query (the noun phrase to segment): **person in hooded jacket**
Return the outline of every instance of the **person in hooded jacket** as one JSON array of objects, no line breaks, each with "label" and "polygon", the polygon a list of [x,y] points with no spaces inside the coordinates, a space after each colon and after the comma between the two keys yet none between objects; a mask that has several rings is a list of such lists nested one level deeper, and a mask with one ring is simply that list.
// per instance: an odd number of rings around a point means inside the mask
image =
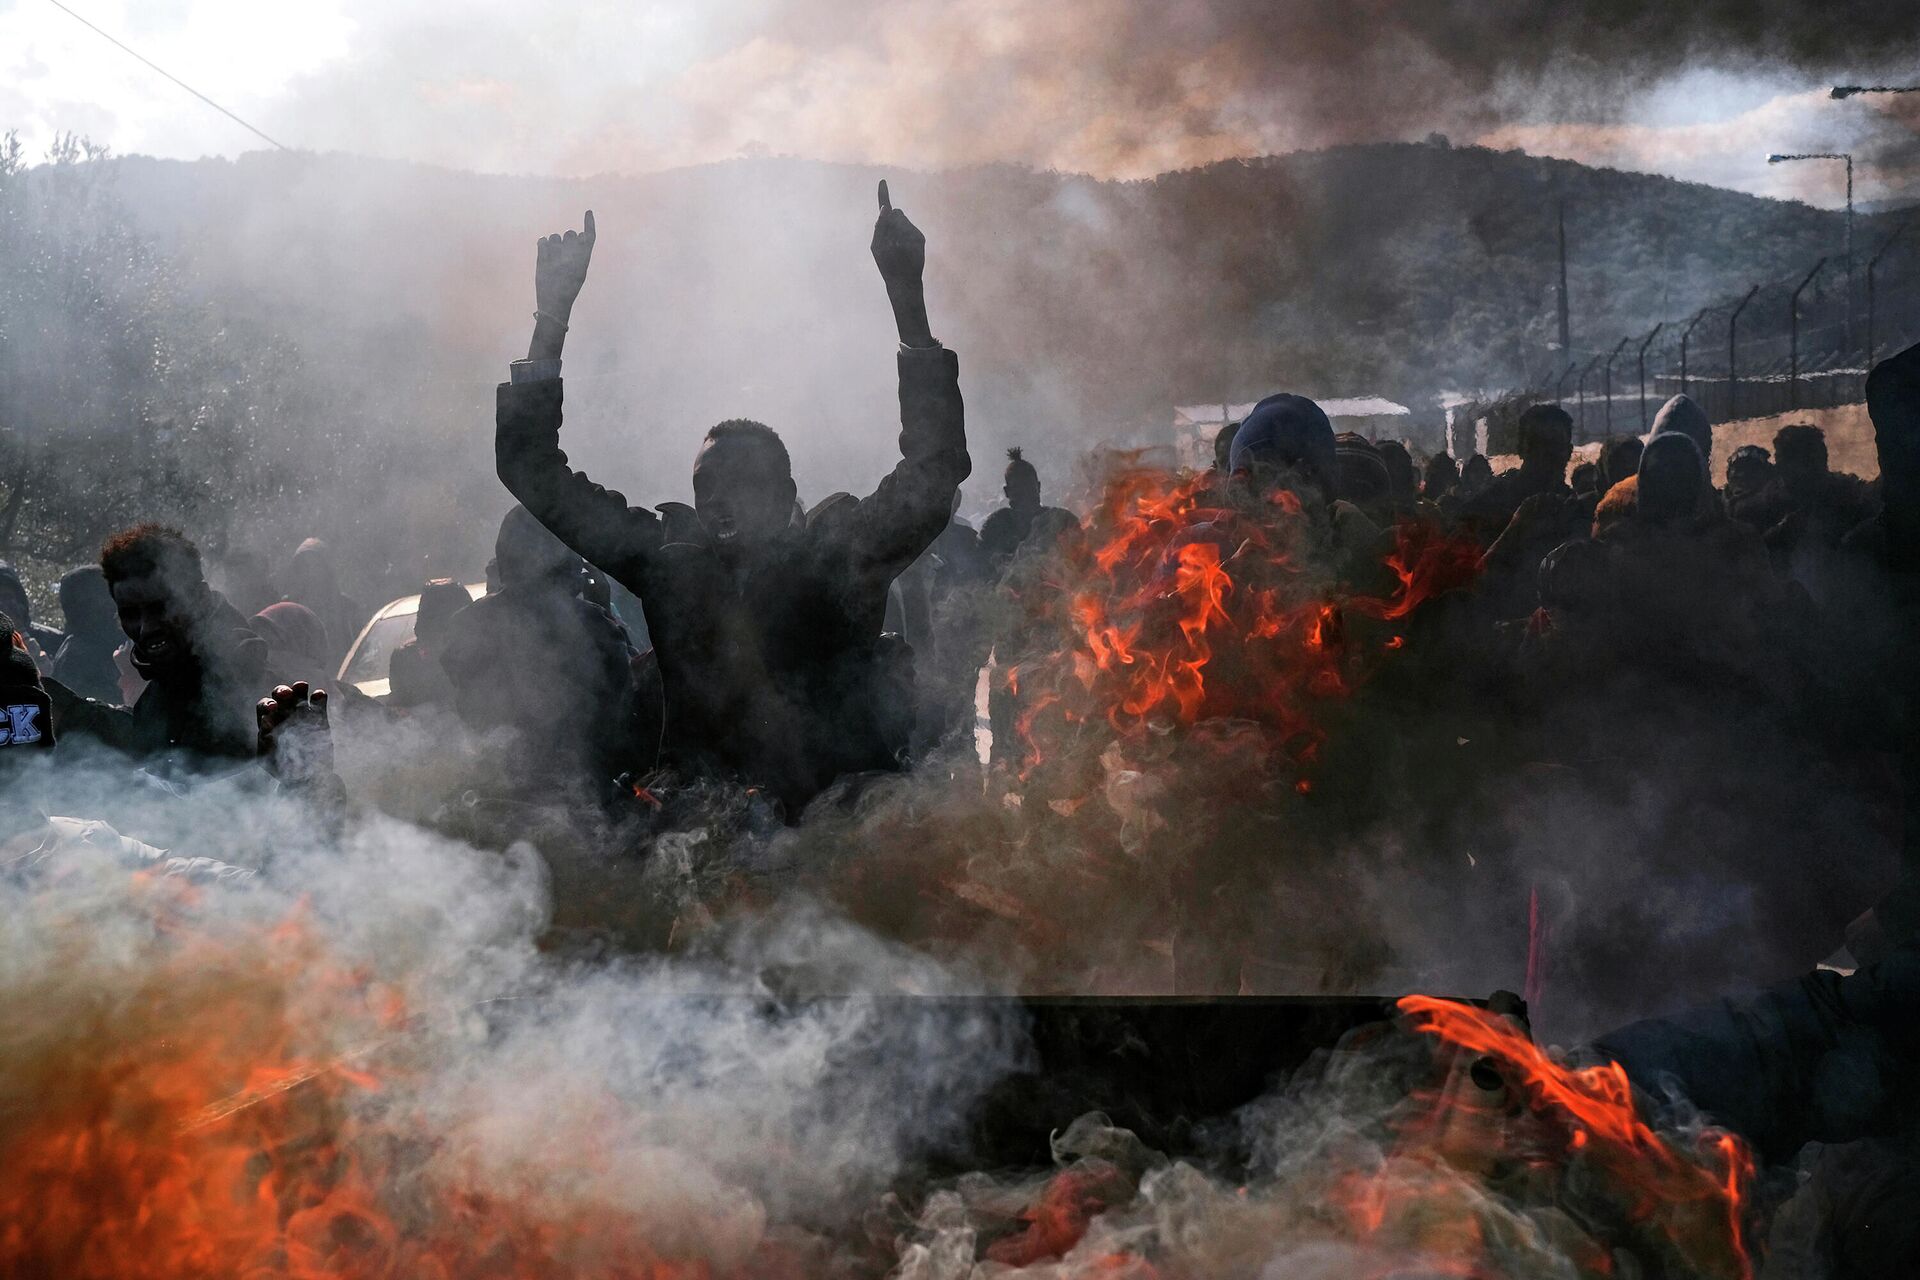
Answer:
[{"label": "person in hooded jacket", "polygon": [[56,725],[63,739],[98,741],[163,770],[198,771],[257,756],[255,704],[261,692],[273,685],[268,668],[268,645],[206,580],[198,547],[176,529],[150,523],[134,526],[110,538],[102,549],[100,565],[123,631],[133,643],[132,661],[148,683],[131,708],[112,707],[84,697],[54,679],[46,682]]},{"label": "person in hooded jacket", "polygon": [[320,655],[336,668],[358,637],[371,614],[341,591],[331,550],[319,538],[307,538],[297,548],[282,577],[284,589],[282,600],[302,605],[311,611],[324,627],[326,647]]},{"label": "person in hooded jacket", "polygon": [[61,608],[67,624],[67,635],[56,653],[49,675],[80,695],[113,706],[122,702],[116,652],[127,640],[119,626],[113,598],[99,565],[88,565],[71,570],[61,578],[58,589]]},{"label": "person in hooded jacket", "polygon": [[626,631],[609,612],[581,597],[585,569],[580,559],[521,505],[503,518],[496,543],[501,589],[461,609],[447,624],[441,664],[453,686],[455,711],[470,730],[497,735],[490,754],[505,790],[544,793],[556,785],[593,800],[604,799],[615,776],[635,768],[630,737],[633,691],[632,655]]},{"label": "person in hooded jacket", "polygon": [[1624,644],[1622,656],[1641,668],[1774,693],[1787,687],[1789,655],[1779,640],[1793,613],[1760,541],[1750,529],[1726,519],[1706,497],[1712,492],[1704,459],[1691,434],[1669,431],[1655,434],[1647,443],[1636,475],[1631,508],[1595,536],[1615,550],[1618,614],[1614,625]]},{"label": "person in hooded jacket", "polygon": [[[1672,396],[1656,413],[1646,442],[1665,434],[1680,434],[1692,441],[1704,464],[1710,467],[1713,448],[1713,427],[1704,410],[1686,394]],[[1596,533],[1632,516],[1640,481],[1636,467],[1635,472],[1611,484],[1595,508],[1593,519]],[[1701,516],[1724,515],[1725,509],[1718,492],[1709,481],[1700,492]]]},{"label": "person in hooded jacket", "polygon": [[644,603],[664,696],[663,762],[678,775],[729,780],[764,789],[794,819],[806,803],[843,775],[900,768],[907,743],[894,734],[898,709],[882,705],[899,678],[881,634],[889,586],[949,525],[954,492],[970,472],[956,357],[934,339],[927,322],[923,285],[925,238],[888,199],[884,182],[871,249],[891,301],[899,336],[900,461],[869,497],[824,501],[800,528],[793,523],[794,482],[785,443],[765,424],[735,419],[708,431],[693,469],[694,504],[641,509],[570,468],[558,440],[561,418],[560,350],[574,301],[584,280],[595,237],[591,212],[584,231],[542,240],[535,272],[537,316],[528,355],[498,392],[496,463],[504,485],[580,556],[604,569]]},{"label": "person in hooded jacket", "polygon": [[50,703],[40,673],[30,653],[23,629],[7,614],[0,612],[0,768],[16,759],[15,749],[51,749],[56,743]]},{"label": "person in hooded jacket", "polygon": [[50,669],[53,656],[65,638],[60,631],[32,623],[30,601],[18,572],[9,564],[0,560],[0,610],[16,620],[18,630],[43,672]]},{"label": "person in hooded jacket", "polygon": [[336,665],[327,658],[329,647],[324,626],[307,606],[283,600],[265,608],[249,620],[249,625],[269,646],[268,664],[278,679],[288,682],[304,681],[313,689],[337,698],[335,679]]},{"label": "person in hooded jacket", "polygon": [[389,706],[407,708],[435,705],[452,706],[454,687],[441,661],[447,639],[453,634],[452,620],[472,602],[465,587],[450,578],[427,581],[420,592],[413,633],[389,658]]}]

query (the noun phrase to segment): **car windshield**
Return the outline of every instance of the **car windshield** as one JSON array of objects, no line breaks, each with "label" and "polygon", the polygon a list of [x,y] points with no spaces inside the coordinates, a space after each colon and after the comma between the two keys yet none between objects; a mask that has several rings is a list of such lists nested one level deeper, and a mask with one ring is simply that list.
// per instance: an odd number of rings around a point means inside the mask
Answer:
[{"label": "car windshield", "polygon": [[413,636],[416,613],[409,612],[382,618],[372,624],[354,652],[342,678],[345,683],[355,684],[388,678],[391,653]]}]

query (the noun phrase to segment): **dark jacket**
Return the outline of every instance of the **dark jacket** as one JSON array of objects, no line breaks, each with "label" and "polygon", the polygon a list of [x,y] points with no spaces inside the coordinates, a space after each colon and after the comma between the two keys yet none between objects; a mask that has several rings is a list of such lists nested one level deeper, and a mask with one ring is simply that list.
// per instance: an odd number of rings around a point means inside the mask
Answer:
[{"label": "dark jacket", "polygon": [[47,674],[82,696],[110,705],[118,705],[121,701],[119,670],[114,655],[125,639],[124,634],[69,633],[54,654],[51,669]]},{"label": "dark jacket", "polygon": [[46,681],[59,734],[63,741],[91,737],[150,764],[197,768],[221,760],[254,760],[256,752],[255,702],[270,692],[276,679],[268,668],[268,645],[218,593],[213,593],[212,604],[193,641],[194,660],[184,670],[150,673],[150,682],[131,708],[112,707],[83,697],[54,680]]},{"label": "dark jacket", "polygon": [[995,573],[1003,574],[1014,556],[1026,545],[1049,546],[1065,531],[1079,526],[1079,520],[1070,512],[1061,508],[1043,506],[1024,516],[1009,507],[996,510],[985,521],[979,536],[979,545]]},{"label": "dark jacket", "polygon": [[1479,537],[1484,544],[1491,545],[1506,528],[1519,508],[1529,498],[1542,493],[1571,498],[1572,491],[1559,476],[1549,472],[1530,471],[1524,465],[1499,475],[1481,491],[1464,501],[1459,510],[1459,521]]},{"label": "dark jacket", "polygon": [[579,785],[592,794],[604,792],[616,774],[633,768],[628,737],[633,695],[630,650],[625,629],[605,610],[552,581],[509,586],[470,605],[452,618],[440,662],[454,689],[454,705],[463,722],[478,732],[507,731],[503,777],[510,784],[540,791],[556,782]]},{"label": "dark jacket", "polygon": [[737,566],[724,563],[691,510],[674,504],[648,511],[571,470],[558,442],[563,386],[559,379],[499,387],[495,460],[504,485],[557,536],[640,597],[658,660],[665,700],[664,763],[691,774],[728,776],[769,789],[794,812],[841,774],[897,767],[900,744],[892,741],[877,691],[890,676],[880,644],[888,587],[948,525],[954,491],[970,472],[955,355],[941,348],[898,354],[901,461],[870,496],[823,504],[803,527],[789,528]]},{"label": "dark jacket", "polygon": [[1788,1161],[1807,1142],[1839,1143],[1898,1130],[1914,1120],[1910,1085],[1920,1067],[1920,951],[1908,947],[1849,975],[1819,969],[1744,1000],[1729,999],[1678,1015],[1635,1023],[1600,1037],[1593,1048],[1622,1066],[1637,1087],[1658,1098],[1673,1088],[1716,1123],[1740,1133],[1770,1162]]}]

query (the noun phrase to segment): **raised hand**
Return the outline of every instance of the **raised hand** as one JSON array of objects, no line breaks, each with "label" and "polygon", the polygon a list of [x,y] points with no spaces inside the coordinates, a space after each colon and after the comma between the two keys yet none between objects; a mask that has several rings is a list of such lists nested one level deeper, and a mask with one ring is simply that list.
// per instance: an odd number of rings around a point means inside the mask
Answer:
[{"label": "raised hand", "polygon": [[535,282],[537,311],[563,324],[568,322],[573,305],[584,283],[596,237],[594,214],[589,209],[584,216],[584,229],[579,232],[570,230],[541,238],[538,243]]},{"label": "raised hand", "polygon": [[891,205],[887,181],[881,180],[878,186],[879,213],[874,229],[871,250],[886,286],[892,304],[901,341],[909,347],[930,347],[935,345],[927,321],[922,278],[925,260],[925,237],[903,212]]},{"label": "raised hand", "polygon": [[309,784],[327,778],[333,774],[334,757],[325,690],[310,690],[307,681],[276,687],[271,695],[256,703],[257,751],[271,775],[289,785]]}]

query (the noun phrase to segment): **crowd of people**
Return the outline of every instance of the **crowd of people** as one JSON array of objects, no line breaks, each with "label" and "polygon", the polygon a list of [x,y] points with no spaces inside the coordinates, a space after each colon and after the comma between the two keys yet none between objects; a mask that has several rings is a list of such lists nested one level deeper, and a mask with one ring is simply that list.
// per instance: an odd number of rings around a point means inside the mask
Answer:
[{"label": "crowd of people", "polygon": [[[1004,467],[1004,503],[977,531],[956,514],[971,470],[956,356],[932,335],[921,284],[925,239],[882,190],[872,246],[898,327],[899,460],[873,493],[799,504],[786,442],[765,423],[730,419],[707,431],[692,472],[692,503],[639,508],[572,468],[562,447],[562,347],[596,242],[594,222],[538,242],[533,338],[497,394],[495,463],[514,505],[500,524],[484,597],[446,579],[422,586],[412,637],[390,655],[390,695],[379,703],[339,677],[369,612],[345,594],[328,546],[309,538],[274,578],[260,556],[226,555],[224,593],[192,538],[157,523],[126,528],[58,582],[64,632],[37,620],[17,574],[0,570],[6,745],[86,754],[175,779],[247,773],[336,809],[353,804],[333,767],[332,726],[440,717],[463,728],[469,758],[457,789],[518,807],[559,810],[573,823],[671,825],[681,798],[727,789],[775,828],[858,794],[862,781],[931,762],[1017,778],[1023,696],[1017,680],[979,678],[1045,643],[1021,599],[1065,590],[1047,569],[1083,532],[1080,516],[1044,502],[1040,471],[1015,448]],[[1795,1137],[1856,1138],[1871,1107],[1780,1123],[1814,1105],[1793,1090],[1844,1039],[1885,1072],[1914,1062],[1912,958],[1920,760],[1911,727],[1919,693],[1909,652],[1920,571],[1920,346],[1875,366],[1866,390],[1881,462],[1872,483],[1832,472],[1822,431],[1802,423],[1728,455],[1716,485],[1714,424],[1686,395],[1668,401],[1645,436],[1606,440],[1595,461],[1574,466],[1573,420],[1558,404],[1534,404],[1518,416],[1519,464],[1496,474],[1487,457],[1416,456],[1404,443],[1339,433],[1310,398],[1273,394],[1217,437],[1212,470],[1193,477],[1180,543],[1218,546],[1223,565],[1264,526],[1297,525],[1330,594],[1375,589],[1409,529],[1471,545],[1474,577],[1411,608],[1393,639],[1405,654],[1377,691],[1383,705],[1419,708],[1394,730],[1490,744],[1474,768],[1530,772],[1532,803],[1553,808],[1556,770],[1618,780],[1621,809],[1645,802],[1632,788],[1653,772],[1701,816],[1665,869],[1678,886],[1704,864],[1752,881],[1750,909],[1809,969],[1846,937],[1864,985],[1834,995],[1837,977],[1772,995],[1765,1012],[1708,1027],[1623,1032],[1621,1052],[1649,1077],[1672,1070],[1712,1095],[1699,1035],[1768,1047],[1799,1067],[1746,1107]],[[1462,794],[1457,778],[1427,790],[1392,771],[1395,800],[1352,782],[1348,794],[1435,814]],[[974,750],[984,686],[994,747],[987,762]]]}]

